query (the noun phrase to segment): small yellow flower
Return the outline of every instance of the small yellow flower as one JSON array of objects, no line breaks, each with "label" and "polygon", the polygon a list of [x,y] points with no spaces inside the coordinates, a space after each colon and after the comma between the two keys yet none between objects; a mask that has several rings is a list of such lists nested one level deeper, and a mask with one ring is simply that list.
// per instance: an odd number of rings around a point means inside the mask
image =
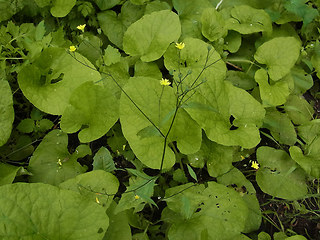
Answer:
[{"label": "small yellow flower", "polygon": [[141,198],[137,195],[134,196],[135,200],[137,200]]},{"label": "small yellow flower", "polygon": [[241,155],[241,157],[240,155],[242,161],[243,159],[244,161],[245,157]]},{"label": "small yellow flower", "polygon": [[181,42],[182,43],[176,43],[175,47],[179,49],[180,50],[181,50],[185,47],[185,43]]},{"label": "small yellow flower", "polygon": [[77,29],[82,31],[83,33],[86,26],[86,24],[84,24],[82,25],[77,26]]},{"label": "small yellow flower", "polygon": [[162,78],[160,81],[160,84],[163,86],[169,86],[171,84],[169,80],[167,79]]},{"label": "small yellow flower", "polygon": [[100,202],[98,198],[97,196],[95,200],[96,200],[96,203],[100,204]]},{"label": "small yellow flower", "polygon": [[252,161],[251,166],[253,168],[257,170],[258,168],[259,170],[259,165],[256,161]]},{"label": "small yellow flower", "polygon": [[76,51],[76,47],[74,46],[70,46],[69,49],[70,52],[72,52]]}]

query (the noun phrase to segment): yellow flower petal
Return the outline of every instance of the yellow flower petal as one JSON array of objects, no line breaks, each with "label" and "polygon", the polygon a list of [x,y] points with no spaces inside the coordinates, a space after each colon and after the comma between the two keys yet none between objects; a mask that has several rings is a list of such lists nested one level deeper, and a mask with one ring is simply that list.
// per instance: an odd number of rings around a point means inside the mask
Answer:
[{"label": "yellow flower petal", "polygon": [[84,24],[82,25],[77,26],[77,29],[82,31],[83,33],[86,26],[86,24]]},{"label": "yellow flower petal", "polygon": [[70,52],[72,52],[76,51],[76,47],[74,46],[70,46],[69,49]]},{"label": "yellow flower petal", "polygon": [[96,199],[96,203],[100,204],[100,202],[98,198],[96,197],[95,201]]},{"label": "yellow flower petal", "polygon": [[181,50],[185,47],[185,43],[181,42],[182,43],[176,43],[175,47],[176,45],[176,49],[177,47],[180,51]]},{"label": "yellow flower petal", "polygon": [[138,195],[135,195],[134,197],[137,201],[140,197]]},{"label": "yellow flower petal", "polygon": [[160,84],[163,86],[168,86],[172,83],[167,79],[161,78],[163,79],[160,80]]},{"label": "yellow flower petal", "polygon": [[252,161],[251,166],[253,168],[257,170],[258,168],[259,170],[259,165],[256,161]]}]

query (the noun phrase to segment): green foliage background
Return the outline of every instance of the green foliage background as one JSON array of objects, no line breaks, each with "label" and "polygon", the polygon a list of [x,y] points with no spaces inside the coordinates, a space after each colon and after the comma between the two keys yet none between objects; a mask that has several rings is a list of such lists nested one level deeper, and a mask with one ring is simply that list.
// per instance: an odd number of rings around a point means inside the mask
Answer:
[{"label": "green foliage background", "polygon": [[[270,239],[311,239],[320,235],[296,232],[281,225],[280,232],[274,234],[265,228],[269,212],[265,210],[265,201],[281,201],[289,206],[288,214],[311,214],[319,222],[320,135],[319,108],[320,33],[319,1],[291,0],[196,0],[0,0],[0,224],[0,239],[125,239],[211,240]],[[170,86],[160,85],[161,78],[170,80]],[[312,198],[313,207],[305,206],[302,202]],[[184,43],[180,50],[176,43]]]}]

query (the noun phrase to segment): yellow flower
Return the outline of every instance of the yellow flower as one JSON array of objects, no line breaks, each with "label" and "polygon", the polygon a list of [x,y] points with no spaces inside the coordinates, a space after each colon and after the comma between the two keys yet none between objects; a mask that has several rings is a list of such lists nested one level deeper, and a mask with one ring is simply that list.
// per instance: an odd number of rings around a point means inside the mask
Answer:
[{"label": "yellow flower", "polygon": [[135,200],[139,200],[137,199],[141,198],[137,195],[134,196]]},{"label": "yellow flower", "polygon": [[171,84],[169,80],[167,79],[162,78],[160,81],[160,84],[163,86],[169,86]]},{"label": "yellow flower", "polygon": [[96,203],[100,204],[100,202],[98,198],[97,196],[95,200],[96,200]]},{"label": "yellow flower", "polygon": [[242,161],[243,159],[244,161],[245,157],[241,155],[241,157],[240,155]]},{"label": "yellow flower", "polygon": [[257,170],[258,168],[259,170],[259,165],[256,161],[252,161],[251,166],[253,168]]},{"label": "yellow flower", "polygon": [[81,25],[77,26],[77,29],[82,31],[83,33],[84,31],[85,26],[86,28],[86,24]]},{"label": "yellow flower", "polygon": [[59,166],[63,166],[62,165],[61,159],[58,159],[57,163]]},{"label": "yellow flower", "polygon": [[70,52],[72,52],[76,51],[76,47],[74,46],[70,46],[69,49]]},{"label": "yellow flower", "polygon": [[185,47],[185,43],[181,42],[182,43],[176,43],[175,47],[176,45],[176,49],[177,47],[180,51],[181,50]]}]

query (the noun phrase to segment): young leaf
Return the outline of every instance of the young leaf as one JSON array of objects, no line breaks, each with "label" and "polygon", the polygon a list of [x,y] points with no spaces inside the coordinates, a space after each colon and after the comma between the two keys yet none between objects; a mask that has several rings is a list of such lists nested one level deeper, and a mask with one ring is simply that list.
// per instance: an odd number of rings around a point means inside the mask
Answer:
[{"label": "young leaf", "polygon": [[99,169],[103,170],[107,172],[111,172],[115,170],[116,168],[112,157],[108,149],[104,147],[101,147],[97,153],[95,155],[93,159],[93,170],[99,170]]},{"label": "young leaf", "polygon": [[193,168],[188,165],[190,164],[187,164],[188,171],[191,177],[197,182],[198,182],[197,176],[193,169],[191,169]]}]

